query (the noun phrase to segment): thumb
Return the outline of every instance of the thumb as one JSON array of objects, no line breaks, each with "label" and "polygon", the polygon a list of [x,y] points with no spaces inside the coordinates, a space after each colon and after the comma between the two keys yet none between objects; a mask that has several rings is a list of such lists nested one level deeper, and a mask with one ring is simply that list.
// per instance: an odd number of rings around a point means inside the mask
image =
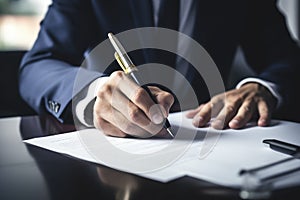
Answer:
[{"label": "thumb", "polygon": [[158,93],[157,92],[156,100],[157,98],[157,103],[160,105],[162,112],[164,116],[164,117],[168,117],[168,116],[170,109],[172,106],[174,102],[174,98],[173,95],[167,92],[163,91],[162,91]]}]

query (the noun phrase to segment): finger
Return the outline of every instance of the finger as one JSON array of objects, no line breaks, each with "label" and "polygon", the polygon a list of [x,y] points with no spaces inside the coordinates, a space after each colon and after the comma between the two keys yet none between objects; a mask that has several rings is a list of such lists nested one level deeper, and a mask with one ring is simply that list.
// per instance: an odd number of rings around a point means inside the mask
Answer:
[{"label": "finger", "polygon": [[[140,110],[137,106],[127,99],[121,94],[116,103],[113,104],[116,104],[117,111],[121,112],[122,116],[120,117],[124,116],[132,125],[130,126],[133,126],[133,124],[143,129],[145,131],[143,132],[148,132],[152,134],[152,135],[156,135],[162,128],[163,126],[162,124],[158,124],[158,125],[151,122],[147,117],[142,110]],[[152,109],[154,107],[153,105]],[[119,114],[117,113],[116,113],[117,115]]]},{"label": "finger", "polygon": [[94,124],[96,128],[100,130],[106,135],[116,137],[125,137],[128,135],[116,127],[106,121],[100,117],[98,116],[94,116]]},{"label": "finger", "polygon": [[168,92],[162,90],[156,87],[149,87],[149,88],[156,99],[158,104],[162,106],[163,107],[162,111],[165,118],[168,117],[169,112],[174,102],[174,98],[173,95]]},{"label": "finger", "polygon": [[206,125],[210,120],[212,116],[212,113],[217,113],[221,110],[222,106],[222,104],[221,102],[217,102],[217,100],[214,104],[213,101],[211,101],[207,103],[203,105],[203,106],[198,113],[193,118],[193,125],[197,127],[202,127]]},{"label": "finger", "polygon": [[149,126],[148,130],[150,130],[149,132],[133,123],[126,118],[122,113],[112,107],[111,106],[107,101],[101,101],[101,99],[97,98],[94,107],[94,119],[98,119],[98,124],[100,124],[102,119],[106,121],[119,129],[123,132],[129,135],[131,135],[137,137],[145,138],[146,137],[150,137],[158,133],[163,125],[157,126]]},{"label": "finger", "polygon": [[94,125],[97,129],[102,130],[104,134],[117,137],[125,137],[126,135],[126,133],[120,130],[118,127],[114,126],[103,118],[102,116],[103,114],[101,113],[107,113],[107,114],[111,113],[111,109],[110,105],[108,105],[106,101],[102,102],[102,99],[98,98],[96,98],[96,99],[93,110],[93,121]]},{"label": "finger", "polygon": [[160,124],[163,122],[164,118],[163,114],[159,106],[155,106],[155,104],[146,90],[139,86],[132,80],[127,77],[124,74],[116,73],[114,78],[119,81],[117,86],[123,94],[142,110],[145,114],[152,122],[156,124]]},{"label": "finger", "polygon": [[121,93],[119,92],[115,92],[113,95],[112,101],[111,104],[114,108],[122,113],[127,119],[133,123],[137,124],[137,125],[142,127],[144,126],[148,126],[151,122],[142,110],[141,110]]},{"label": "finger", "polygon": [[239,107],[240,106],[238,102],[235,102],[231,103],[226,103],[225,105],[216,118],[212,123],[212,127],[219,130],[223,129],[227,126],[229,122],[236,114]]},{"label": "finger", "polygon": [[245,126],[248,121],[252,118],[255,110],[255,102],[250,100],[245,100],[247,101],[244,101],[240,108],[239,108],[237,113],[235,117],[229,122],[229,127],[235,129],[241,128],[241,127]]},{"label": "finger", "polygon": [[194,116],[193,121],[194,126],[198,127],[202,127],[206,125],[211,119],[213,117],[217,116],[217,115],[221,110],[224,104],[224,94],[219,94],[221,95],[214,96],[211,100],[211,101],[203,105],[204,106],[200,109],[199,113]]},{"label": "finger", "polygon": [[259,117],[258,122],[258,126],[265,126],[269,125],[271,117],[271,111],[270,111],[268,106],[266,102],[261,100],[261,101],[258,102],[258,111]]},{"label": "finger", "polygon": [[153,128],[152,130],[151,128],[151,133],[138,126],[130,121],[121,113],[119,111],[112,108],[112,113],[108,114],[106,114],[107,121],[117,127],[122,131],[127,134],[135,137],[146,138],[151,137],[159,132],[159,130]]},{"label": "finger", "polygon": [[189,118],[193,118],[199,111],[200,113],[200,111],[204,105],[205,104],[202,104],[195,109],[190,110],[186,113],[186,117]]}]

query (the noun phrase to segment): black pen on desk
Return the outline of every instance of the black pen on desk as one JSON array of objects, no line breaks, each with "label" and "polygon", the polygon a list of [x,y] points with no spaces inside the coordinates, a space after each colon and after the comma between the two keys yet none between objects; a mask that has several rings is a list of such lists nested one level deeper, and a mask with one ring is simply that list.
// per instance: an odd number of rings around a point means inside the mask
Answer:
[{"label": "black pen on desk", "polygon": [[[240,170],[239,174],[242,175],[246,173],[250,173],[266,169],[288,162],[295,159],[300,159],[300,146],[293,144],[274,139],[266,139],[262,141],[263,143],[268,144],[271,149],[285,154],[291,155],[293,155],[289,157],[275,162],[264,165],[250,169],[244,169]],[[296,169],[289,170],[285,172],[269,176],[270,177],[264,178],[265,180],[274,178],[275,177],[279,177],[279,176],[294,172],[300,170],[300,168],[296,168]]]},{"label": "black pen on desk", "polygon": [[[114,55],[118,63],[126,74],[130,75],[133,80],[139,85],[141,86],[140,82],[138,79],[136,74],[138,70],[131,60],[130,58],[121,44],[115,36],[111,33],[109,33],[108,36],[111,43],[115,50],[116,51]],[[166,120],[165,118],[164,127],[172,138],[174,138],[174,136],[171,130],[171,126],[167,118]],[[158,103],[156,99],[151,92],[148,87],[143,87],[147,92],[155,103]]]},{"label": "black pen on desk", "polygon": [[296,155],[294,154],[300,153],[300,146],[299,146],[285,142],[274,139],[267,139],[263,140],[263,143],[271,145],[270,146],[270,148],[276,151],[287,154],[292,155]]}]

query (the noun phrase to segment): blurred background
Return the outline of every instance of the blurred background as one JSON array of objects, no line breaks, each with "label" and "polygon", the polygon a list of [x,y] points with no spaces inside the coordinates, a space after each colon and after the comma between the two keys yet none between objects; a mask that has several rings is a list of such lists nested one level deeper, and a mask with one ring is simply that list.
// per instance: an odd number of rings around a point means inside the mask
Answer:
[{"label": "blurred background", "polygon": [[[51,0],[0,0],[0,50],[25,50],[29,49],[32,45],[37,35],[39,28],[39,24],[45,14],[48,6],[51,2]],[[281,10],[286,14],[289,26],[294,38],[297,39],[299,38],[299,22],[298,17],[299,0],[279,0],[278,4]]]},{"label": "blurred background", "polygon": [[31,48],[37,36],[39,29],[39,25],[46,12],[48,6],[51,2],[51,0],[0,0],[0,89],[1,93],[0,104],[0,117],[20,116],[29,115],[34,115],[35,113],[23,100],[20,96],[18,88],[18,72],[20,63],[23,56],[26,51]]},{"label": "blurred background", "polygon": [[48,6],[51,2],[51,0],[0,0],[0,50],[25,50],[29,49],[32,45],[37,35],[39,28],[39,24],[43,17],[46,11]]}]

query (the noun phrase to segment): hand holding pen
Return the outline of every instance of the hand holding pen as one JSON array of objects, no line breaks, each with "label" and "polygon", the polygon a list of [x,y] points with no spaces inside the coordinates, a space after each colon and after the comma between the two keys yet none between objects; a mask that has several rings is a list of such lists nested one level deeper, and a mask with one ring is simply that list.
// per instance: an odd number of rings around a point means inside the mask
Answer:
[{"label": "hand holding pen", "polygon": [[[117,71],[111,74],[106,82],[102,85],[97,93],[96,101],[94,105],[94,123],[95,127],[102,130],[107,135],[119,137],[124,137],[128,135],[144,138],[156,135],[163,136],[168,135],[174,137],[170,129],[170,125],[166,119],[170,108],[174,102],[174,97],[169,93],[157,87],[151,86],[145,89],[139,85],[138,80],[133,76],[137,73],[136,68],[133,64],[123,48],[117,40],[113,38],[113,44],[117,44],[119,49],[117,50],[114,45],[116,52],[116,58],[124,71]],[[112,41],[111,39],[113,35],[111,33],[110,40]],[[136,73],[129,73],[134,71]]]}]

